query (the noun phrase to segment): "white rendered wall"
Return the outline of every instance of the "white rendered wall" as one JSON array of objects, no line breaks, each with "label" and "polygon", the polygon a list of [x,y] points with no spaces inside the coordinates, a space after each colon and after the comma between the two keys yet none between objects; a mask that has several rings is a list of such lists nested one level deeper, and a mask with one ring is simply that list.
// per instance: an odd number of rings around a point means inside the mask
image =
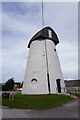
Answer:
[{"label": "white rendered wall", "polygon": [[[47,46],[47,51],[48,65],[49,76],[50,80],[49,78],[50,82],[51,93],[56,93],[57,91],[57,85],[56,81],[57,79],[61,79],[60,84],[61,82],[61,88],[65,87],[64,86],[64,81],[63,76],[60,65],[59,58],[58,57],[56,48],[54,43],[52,43],[54,42],[50,40],[46,40],[46,46],[47,44],[46,48]],[[63,88],[62,91],[63,93]]]},{"label": "white rendered wall", "polygon": [[[48,92],[47,76],[46,66],[46,62],[45,49],[45,43],[43,39],[43,41],[35,40],[37,41],[33,41],[31,44],[28,58],[27,65],[24,78],[23,87],[22,94],[47,94]],[[35,78],[39,81],[35,83],[33,83],[30,81],[34,78]]]},{"label": "white rendered wall", "polygon": [[[30,47],[28,59],[25,73],[23,85],[22,94],[47,94],[49,93],[48,89],[47,72],[46,56],[45,45],[45,41],[43,40],[37,40],[32,42]],[[46,40],[47,53],[48,63],[49,77],[51,93],[56,93],[57,84],[56,83],[56,79],[61,79],[61,87],[63,87],[63,77],[60,66],[57,54],[57,50],[56,53],[54,50],[55,48],[56,50],[54,42],[50,40]],[[34,83],[30,81],[34,78],[38,79],[37,80],[37,81],[38,82]]]}]

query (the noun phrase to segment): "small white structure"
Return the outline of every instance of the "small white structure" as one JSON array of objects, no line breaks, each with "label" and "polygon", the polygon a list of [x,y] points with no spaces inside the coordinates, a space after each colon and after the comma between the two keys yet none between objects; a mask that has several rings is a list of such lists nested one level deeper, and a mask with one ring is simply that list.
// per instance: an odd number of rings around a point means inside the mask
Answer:
[{"label": "small white structure", "polygon": [[64,83],[63,76],[61,70],[59,61],[55,45],[57,45],[59,42],[58,38],[56,34],[51,27],[45,27],[35,35],[32,38],[29,42],[28,47],[29,49],[30,47],[27,63],[25,74],[23,84],[22,94],[46,94],[51,93],[53,94],[57,92],[62,92],[61,89],[62,87],[63,89]]}]

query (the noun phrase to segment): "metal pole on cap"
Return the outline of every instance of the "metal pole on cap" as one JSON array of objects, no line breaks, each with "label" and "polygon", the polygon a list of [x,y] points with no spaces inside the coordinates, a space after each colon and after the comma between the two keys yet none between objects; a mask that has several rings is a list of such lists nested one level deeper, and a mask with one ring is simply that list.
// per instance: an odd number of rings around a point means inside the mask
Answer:
[{"label": "metal pole on cap", "polygon": [[42,28],[44,28],[44,13],[43,4],[43,0],[42,1]]}]

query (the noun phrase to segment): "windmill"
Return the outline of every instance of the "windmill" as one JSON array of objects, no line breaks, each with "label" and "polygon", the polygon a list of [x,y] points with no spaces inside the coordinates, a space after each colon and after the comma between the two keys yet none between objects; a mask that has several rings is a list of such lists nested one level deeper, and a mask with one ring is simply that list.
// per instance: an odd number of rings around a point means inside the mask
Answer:
[{"label": "windmill", "polygon": [[61,89],[64,85],[64,81],[63,76],[60,65],[57,53],[56,46],[59,42],[59,40],[56,33],[55,32],[51,27],[44,27],[44,23],[43,6],[43,1],[42,3],[42,23],[43,27],[40,31],[35,34],[29,42],[28,46],[29,50],[29,53],[25,73],[23,85],[22,94],[47,94],[51,93],[53,94],[57,92],[60,93],[63,91]]}]

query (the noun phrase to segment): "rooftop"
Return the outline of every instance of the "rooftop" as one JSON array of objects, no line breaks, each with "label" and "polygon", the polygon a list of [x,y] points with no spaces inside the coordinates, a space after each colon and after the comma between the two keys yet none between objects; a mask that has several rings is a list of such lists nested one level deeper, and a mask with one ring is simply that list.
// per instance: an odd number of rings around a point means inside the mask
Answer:
[{"label": "rooftop", "polygon": [[47,39],[52,40],[55,44],[56,46],[59,42],[57,35],[54,30],[50,27],[46,27],[42,29],[34,35],[30,41],[29,40],[28,48],[30,48],[31,43],[36,40],[43,40]]}]

